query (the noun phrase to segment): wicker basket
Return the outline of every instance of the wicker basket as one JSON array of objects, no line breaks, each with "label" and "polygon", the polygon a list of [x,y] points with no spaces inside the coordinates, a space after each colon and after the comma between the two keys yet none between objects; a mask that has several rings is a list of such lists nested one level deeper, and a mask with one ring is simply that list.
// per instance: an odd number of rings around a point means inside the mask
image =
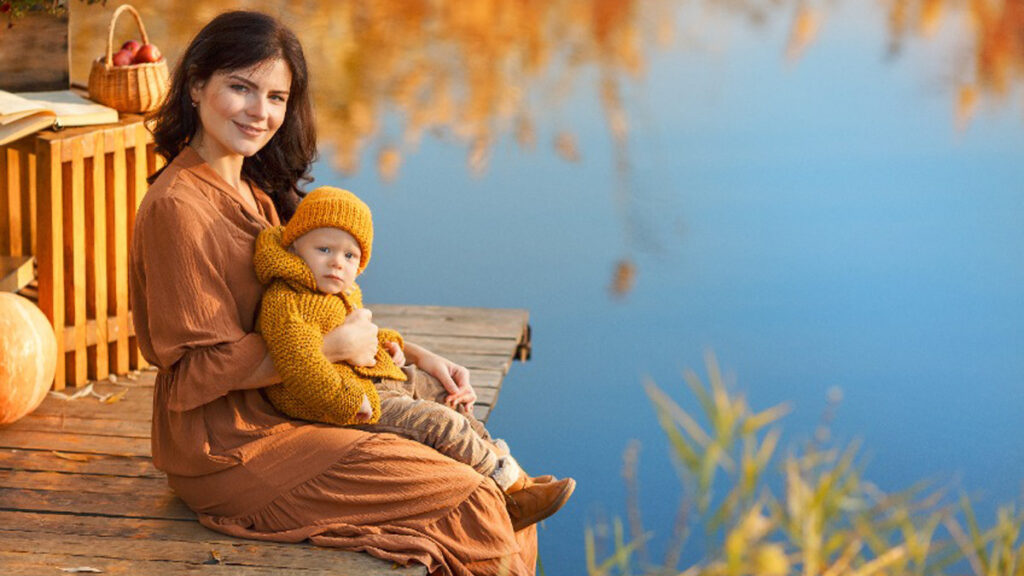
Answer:
[{"label": "wicker basket", "polygon": [[118,18],[123,12],[128,11],[133,15],[141,34],[143,44],[149,44],[149,39],[139,13],[131,6],[126,4],[117,8],[111,18],[108,31],[108,40],[106,54],[93,62],[88,83],[90,98],[120,111],[130,113],[144,113],[157,108],[162,102],[169,88],[169,76],[166,58],[152,63],[142,63],[125,66],[113,66],[112,61],[114,51],[113,42],[115,25]]}]

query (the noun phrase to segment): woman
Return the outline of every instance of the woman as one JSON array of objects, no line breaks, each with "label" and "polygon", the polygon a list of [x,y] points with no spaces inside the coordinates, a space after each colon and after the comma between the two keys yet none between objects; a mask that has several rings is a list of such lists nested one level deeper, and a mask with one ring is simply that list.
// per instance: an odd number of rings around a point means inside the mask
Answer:
[{"label": "woman", "polygon": [[[136,332],[144,357],[160,369],[155,386],[152,443],[154,465],[167,473],[169,484],[209,528],[234,536],[288,542],[308,539],[317,544],[365,552],[402,564],[423,563],[431,574],[534,574],[537,535],[532,527],[514,534],[500,490],[488,479],[422,445],[396,436],[289,420],[271,407],[259,390],[280,380],[253,324],[262,292],[251,263],[254,240],[261,230],[292,214],[298,182],[307,179],[315,147],[306,65],[298,39],[275,19],[258,13],[232,12],[216,17],[194,38],[177,68],[167,100],[154,119],[156,150],[170,162],[155,178],[137,213],[130,257],[132,305]],[[372,366],[377,343],[370,313],[361,311],[324,337],[324,353],[334,361]],[[466,369],[416,346],[420,368],[473,398]]]}]

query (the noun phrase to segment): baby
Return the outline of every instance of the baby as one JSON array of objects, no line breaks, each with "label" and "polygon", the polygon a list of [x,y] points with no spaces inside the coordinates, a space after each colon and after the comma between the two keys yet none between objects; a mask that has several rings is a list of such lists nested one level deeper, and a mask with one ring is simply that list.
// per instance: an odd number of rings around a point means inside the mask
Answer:
[{"label": "baby", "polygon": [[323,336],[344,322],[346,317],[362,307],[362,293],[355,281],[370,261],[373,237],[372,215],[367,205],[349,191],[322,186],[305,197],[287,225],[268,228],[258,236],[253,262],[260,281],[267,285],[256,327],[263,336],[282,382],[265,389],[273,406],[290,417],[397,434],[421,442],[493,479],[504,493],[513,527],[518,530],[554,514],[570,497],[576,484],[572,478],[557,480],[549,476],[531,478],[523,472],[503,441],[495,441],[469,410],[473,396],[462,389],[446,389],[439,381],[413,365],[407,365],[403,338],[393,330],[379,329],[375,365],[368,367],[331,362],[322,354]]}]

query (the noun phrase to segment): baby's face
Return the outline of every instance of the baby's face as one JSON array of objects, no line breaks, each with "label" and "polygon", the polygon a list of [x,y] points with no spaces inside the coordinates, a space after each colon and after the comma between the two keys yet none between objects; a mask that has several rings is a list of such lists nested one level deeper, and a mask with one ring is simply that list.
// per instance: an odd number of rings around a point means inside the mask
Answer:
[{"label": "baby's face", "polygon": [[351,289],[358,275],[361,253],[358,242],[350,233],[337,228],[323,227],[314,229],[296,239],[292,246],[296,254],[300,256],[312,270],[318,289],[326,294],[337,294]]}]

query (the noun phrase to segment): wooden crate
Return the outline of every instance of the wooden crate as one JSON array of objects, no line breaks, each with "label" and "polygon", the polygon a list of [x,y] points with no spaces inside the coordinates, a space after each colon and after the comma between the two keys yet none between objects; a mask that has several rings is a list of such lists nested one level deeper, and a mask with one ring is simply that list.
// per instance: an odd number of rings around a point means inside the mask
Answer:
[{"label": "wooden crate", "polygon": [[128,296],[128,247],[137,208],[147,188],[146,177],[159,167],[150,136],[140,116],[123,116],[120,123],[39,133],[0,147],[0,256],[14,257],[35,256],[37,281],[20,292],[35,300],[54,326],[59,351],[54,389],[78,385],[113,374],[123,374],[146,365],[133,338]]}]

